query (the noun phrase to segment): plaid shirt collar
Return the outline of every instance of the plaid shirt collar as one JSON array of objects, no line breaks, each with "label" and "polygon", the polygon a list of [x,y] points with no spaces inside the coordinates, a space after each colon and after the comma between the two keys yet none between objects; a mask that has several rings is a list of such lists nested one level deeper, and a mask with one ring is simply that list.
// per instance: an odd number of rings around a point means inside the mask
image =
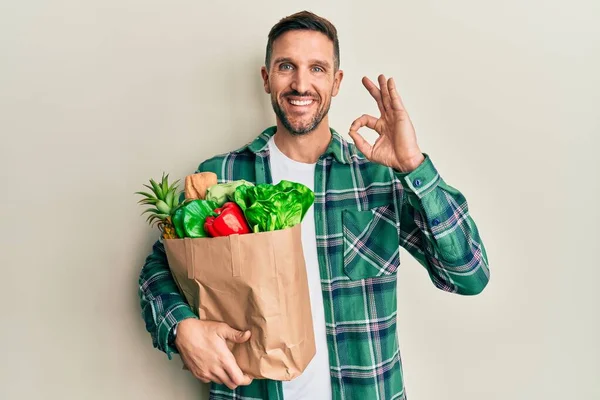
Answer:
[{"label": "plaid shirt collar", "polygon": [[[332,128],[330,128],[331,136],[332,134],[331,140],[324,154],[325,157],[333,157],[338,162],[344,164],[349,164],[351,161],[351,151],[348,142]],[[271,126],[263,131],[256,139],[234,152],[237,153],[243,153],[241,152],[249,151],[258,155],[266,153],[268,149],[267,145],[270,138],[275,134],[277,127],[275,126]]]}]

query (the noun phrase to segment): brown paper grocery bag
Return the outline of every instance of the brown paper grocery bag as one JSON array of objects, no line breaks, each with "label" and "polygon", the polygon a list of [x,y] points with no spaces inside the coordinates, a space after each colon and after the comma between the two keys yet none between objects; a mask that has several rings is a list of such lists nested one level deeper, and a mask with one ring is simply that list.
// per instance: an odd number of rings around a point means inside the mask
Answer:
[{"label": "brown paper grocery bag", "polygon": [[229,345],[237,362],[243,372],[253,378],[265,378],[284,381],[290,380],[300,375],[315,355],[315,343],[305,263],[302,249],[300,223],[292,228],[275,231],[211,238],[164,239],[164,243],[171,271],[181,291],[202,320],[222,321],[234,328],[243,331],[248,329],[253,334],[247,343]]}]

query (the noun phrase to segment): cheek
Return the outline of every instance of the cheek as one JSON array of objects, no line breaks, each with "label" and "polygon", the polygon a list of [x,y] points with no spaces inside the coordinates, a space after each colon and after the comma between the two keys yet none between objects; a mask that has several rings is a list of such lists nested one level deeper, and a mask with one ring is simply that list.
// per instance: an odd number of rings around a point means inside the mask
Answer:
[{"label": "cheek", "polygon": [[289,79],[287,79],[284,77],[274,74],[271,76],[270,83],[270,87],[272,91],[276,92],[280,92],[290,85]]},{"label": "cheek", "polygon": [[335,86],[330,79],[323,79],[323,81],[319,83],[318,88],[320,96],[325,99],[331,97],[335,90]]},{"label": "cheek", "polygon": [[332,97],[332,95],[334,88],[330,87],[326,87],[326,88],[321,89],[319,93],[322,101],[325,102],[330,98]]}]

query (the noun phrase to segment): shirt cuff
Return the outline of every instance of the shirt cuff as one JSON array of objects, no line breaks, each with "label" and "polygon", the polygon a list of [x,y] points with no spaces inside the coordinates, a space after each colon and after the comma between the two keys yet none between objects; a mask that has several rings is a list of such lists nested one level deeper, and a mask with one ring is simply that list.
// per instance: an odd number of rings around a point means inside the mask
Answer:
[{"label": "shirt cuff", "polygon": [[421,164],[414,170],[410,172],[403,172],[393,169],[394,174],[402,183],[404,187],[408,192],[413,193],[420,199],[437,187],[441,180],[441,178],[437,170],[433,164],[428,154],[424,153],[423,154],[425,158]]},{"label": "shirt cuff", "polygon": [[190,318],[198,319],[198,316],[192,311],[190,307],[186,305],[180,305],[175,307],[169,312],[166,315],[158,329],[158,343],[167,355],[169,359],[172,359],[171,354],[173,353],[178,354],[176,346],[169,344],[169,336],[175,325],[184,320]]}]

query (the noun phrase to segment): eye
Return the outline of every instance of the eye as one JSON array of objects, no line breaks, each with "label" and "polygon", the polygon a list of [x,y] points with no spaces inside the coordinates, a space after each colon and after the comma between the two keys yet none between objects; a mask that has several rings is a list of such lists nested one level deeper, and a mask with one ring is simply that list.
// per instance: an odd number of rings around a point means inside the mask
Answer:
[{"label": "eye", "polygon": [[285,64],[281,64],[279,68],[283,70],[284,69],[288,69],[285,67],[290,67],[290,69],[292,68],[291,64],[283,63]]},{"label": "eye", "polygon": [[316,66],[312,68],[314,69],[312,70],[316,70],[316,72],[324,72],[324,71],[321,67],[317,66]]}]

